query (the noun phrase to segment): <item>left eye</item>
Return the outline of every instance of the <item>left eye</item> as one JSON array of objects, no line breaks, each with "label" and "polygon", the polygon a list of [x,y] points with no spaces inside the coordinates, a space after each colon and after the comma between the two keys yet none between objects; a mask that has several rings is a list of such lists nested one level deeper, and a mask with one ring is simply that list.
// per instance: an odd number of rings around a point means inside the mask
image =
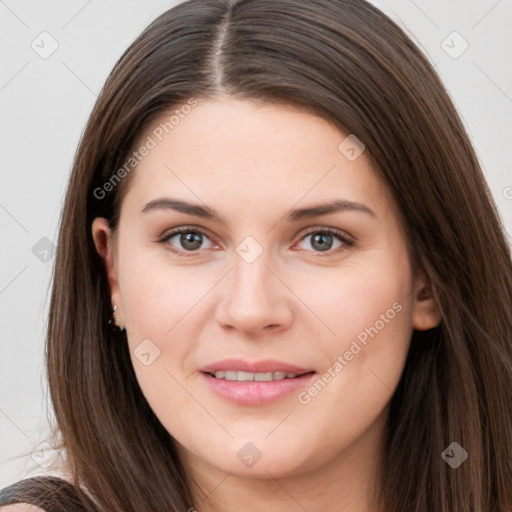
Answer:
[{"label": "left eye", "polygon": [[[158,241],[164,243],[170,242],[172,252],[181,253],[190,253],[183,256],[192,256],[202,249],[204,249],[203,244],[205,240],[211,240],[201,231],[196,229],[186,228],[177,228],[173,230]],[[317,229],[311,231],[304,236],[299,243],[311,237],[310,245],[313,249],[305,249],[314,252],[321,252],[336,253],[354,245],[354,243],[346,237],[342,231],[331,229]],[[182,246],[177,248],[171,241],[176,238]],[[333,248],[334,240],[338,240],[338,246]]]},{"label": "left eye", "polygon": [[[317,230],[309,232],[306,236],[301,239],[301,241],[305,240],[311,237],[310,246],[314,248],[312,249],[315,252],[337,252],[353,245],[353,243],[339,231],[330,229],[324,229],[322,230]],[[336,238],[339,241],[339,245],[334,248],[332,246]]]}]

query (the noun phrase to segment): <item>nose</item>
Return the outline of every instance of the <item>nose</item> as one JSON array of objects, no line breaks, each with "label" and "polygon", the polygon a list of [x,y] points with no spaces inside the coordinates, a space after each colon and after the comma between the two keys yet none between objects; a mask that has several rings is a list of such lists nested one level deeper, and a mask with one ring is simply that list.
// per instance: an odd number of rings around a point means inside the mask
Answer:
[{"label": "nose", "polygon": [[233,268],[225,278],[221,293],[223,295],[216,310],[216,321],[223,327],[237,329],[247,335],[255,335],[273,330],[285,329],[291,324],[293,316],[292,300],[293,294],[280,277],[277,277],[275,270],[270,268],[268,260],[264,253],[252,263],[248,263],[242,258],[235,254]]}]

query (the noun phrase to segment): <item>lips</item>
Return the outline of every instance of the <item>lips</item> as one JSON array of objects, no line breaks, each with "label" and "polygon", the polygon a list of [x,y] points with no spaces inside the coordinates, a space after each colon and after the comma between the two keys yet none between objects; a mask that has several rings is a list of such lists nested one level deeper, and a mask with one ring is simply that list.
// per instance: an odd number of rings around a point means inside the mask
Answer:
[{"label": "lips", "polygon": [[236,359],[226,359],[201,368],[200,372],[210,389],[218,396],[238,405],[264,405],[282,399],[294,391],[298,392],[301,388],[309,383],[316,371],[275,360],[264,360],[252,362]]}]

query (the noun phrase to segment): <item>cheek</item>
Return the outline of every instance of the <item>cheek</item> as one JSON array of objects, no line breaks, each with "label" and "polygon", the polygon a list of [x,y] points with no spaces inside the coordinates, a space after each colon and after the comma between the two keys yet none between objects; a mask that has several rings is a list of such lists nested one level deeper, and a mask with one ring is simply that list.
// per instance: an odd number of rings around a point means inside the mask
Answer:
[{"label": "cheek", "polygon": [[[403,370],[412,332],[412,306],[410,292],[411,281],[408,267],[396,264],[397,260],[381,257],[380,265],[366,266],[344,274],[327,289],[332,300],[323,302],[323,316],[336,335],[320,337],[317,349],[322,352],[325,364],[317,380],[299,398],[299,402],[313,415],[328,416],[334,425],[338,425],[350,437],[349,429],[355,435],[373,421],[381,412],[389,401],[398,383]],[[326,433],[325,444],[336,443],[337,428]],[[347,422],[347,410],[351,420]]]},{"label": "cheek", "polygon": [[204,315],[204,308],[208,303],[208,294],[220,277],[208,267],[200,271],[193,266],[183,266],[173,265],[165,259],[165,254],[154,255],[147,251],[132,247],[125,251],[126,256],[122,268],[121,292],[131,358],[140,387],[153,409],[158,412],[168,411],[171,403],[173,409],[185,407],[190,409],[190,397],[179,383],[184,383],[184,376],[190,373],[187,368],[194,354],[199,350],[200,331],[204,326],[205,318],[211,318],[211,315]]},{"label": "cheek", "polygon": [[194,305],[205,292],[200,280],[191,282],[179,269],[161,264],[148,265],[148,258],[137,258],[133,253],[129,268],[127,265],[122,289],[123,305],[126,320],[131,361],[141,390],[153,411],[170,431],[179,430],[183,420],[182,416],[170,413],[176,410],[187,410],[187,422],[201,421],[200,412],[191,406],[190,398],[183,381],[183,368],[190,354],[197,350],[195,342],[199,337],[195,335],[194,330],[198,324],[194,320]]},{"label": "cheek", "polygon": [[318,384],[314,389],[306,390],[302,403],[310,403],[321,414],[323,410],[331,410],[329,403],[342,401],[349,410],[359,410],[363,417],[383,408],[397,385],[404,365],[412,333],[412,319],[411,284],[409,267],[401,264],[404,260],[384,254],[372,254],[371,265],[367,263],[333,274],[330,280],[322,280],[323,286],[310,289],[307,300],[312,310],[318,311],[323,323],[329,327],[330,333],[323,328],[324,335],[316,337],[315,349],[322,355],[323,366]]},{"label": "cheek", "polygon": [[205,275],[201,277],[192,267],[181,267],[170,263],[167,259],[164,251],[138,249],[130,246],[125,252],[126,256],[120,269],[122,274],[121,291],[127,326],[135,338],[142,336],[148,337],[152,336],[160,340],[165,338],[172,337],[172,331],[182,320],[189,318],[189,314],[194,314],[193,307],[214,283],[214,276]]},{"label": "cheek", "polygon": [[393,254],[381,251],[366,254],[354,263],[350,262],[337,269],[322,269],[309,277],[298,281],[295,289],[305,305],[314,312],[322,323],[318,328],[316,339],[326,347],[341,348],[362,333],[360,337],[364,342],[365,332],[375,326],[379,332],[398,330],[409,331],[411,324],[411,306],[410,293],[412,285],[407,261]]}]

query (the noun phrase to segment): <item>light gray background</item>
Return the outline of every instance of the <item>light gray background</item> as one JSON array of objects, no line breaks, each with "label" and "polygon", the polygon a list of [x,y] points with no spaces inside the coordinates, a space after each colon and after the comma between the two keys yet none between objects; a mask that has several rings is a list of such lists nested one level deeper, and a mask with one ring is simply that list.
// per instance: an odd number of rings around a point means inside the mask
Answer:
[{"label": "light gray background", "polygon": [[[27,475],[31,470],[42,471],[30,455],[23,457],[44,442],[48,432],[46,416],[47,400],[44,387],[43,344],[47,310],[47,294],[53,261],[52,252],[47,252],[50,241],[57,241],[57,223],[74,152],[97,95],[113,65],[124,50],[150,21],[176,3],[163,1],[79,0],[66,1],[0,0],[0,45],[1,51],[0,100],[1,117],[0,132],[1,155],[0,224],[2,231],[0,289],[1,332],[0,385],[0,488]],[[399,22],[428,55],[447,86],[473,140],[508,233],[512,233],[512,175],[510,168],[512,153],[512,69],[510,60],[512,0],[431,1],[417,0],[373,1]],[[30,45],[42,53],[51,49],[53,38],[58,44],[57,51],[43,59]],[[465,52],[457,56],[465,46],[464,40],[469,46]],[[52,36],[39,36],[44,30]]]}]

